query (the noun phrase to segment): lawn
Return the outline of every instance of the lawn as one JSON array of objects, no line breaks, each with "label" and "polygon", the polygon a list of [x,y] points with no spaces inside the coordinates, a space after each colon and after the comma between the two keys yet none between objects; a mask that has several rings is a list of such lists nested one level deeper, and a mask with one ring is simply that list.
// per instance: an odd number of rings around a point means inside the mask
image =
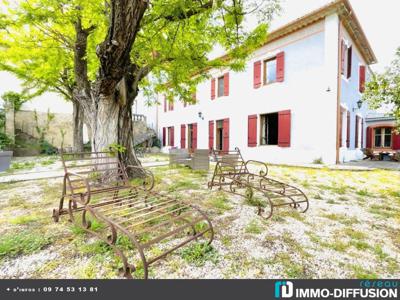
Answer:
[{"label": "lawn", "polygon": [[[195,172],[183,167],[160,166],[152,169],[156,179],[155,190],[167,190],[172,195],[199,206],[209,214],[215,228],[216,235],[211,247],[198,243],[191,243],[150,268],[150,278],[356,278],[400,278],[400,173],[395,171],[345,171],[276,166],[270,167],[270,176],[302,188],[310,198],[310,208],[304,215],[290,208],[277,209],[270,220],[264,220],[256,215],[256,208],[245,203],[244,199],[216,190],[210,191],[205,187],[212,173]],[[51,218],[52,209],[57,206],[62,186],[62,178],[8,183],[0,183],[0,278],[120,278],[115,266],[119,264],[110,248],[90,236],[64,218],[58,223],[54,223]]]}]

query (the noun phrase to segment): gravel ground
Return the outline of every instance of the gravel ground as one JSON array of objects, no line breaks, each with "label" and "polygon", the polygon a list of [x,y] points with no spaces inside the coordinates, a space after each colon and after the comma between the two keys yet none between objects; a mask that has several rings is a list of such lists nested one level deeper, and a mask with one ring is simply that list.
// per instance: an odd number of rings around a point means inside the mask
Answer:
[{"label": "gravel ground", "polygon": [[[207,212],[213,223],[216,233],[211,252],[196,254],[194,258],[188,257],[180,250],[168,256],[150,268],[150,278],[352,278],[400,278],[400,239],[398,233],[400,229],[400,172],[387,170],[360,171],[296,168],[276,166],[270,166],[270,176],[302,188],[310,200],[310,209],[304,214],[289,208],[278,208],[271,219],[266,220],[256,215],[256,208],[245,203],[243,197],[206,189],[206,184],[212,174],[193,172],[186,168],[172,168],[163,165],[154,169],[157,182],[156,189],[161,190],[169,189],[170,193],[197,205]],[[57,205],[62,185],[61,178],[19,182],[0,183],[0,278],[120,278],[115,266],[119,264],[111,250],[105,248],[94,238],[77,230],[66,218],[57,223],[52,222],[51,211]],[[56,166],[49,166],[50,170]]]}]

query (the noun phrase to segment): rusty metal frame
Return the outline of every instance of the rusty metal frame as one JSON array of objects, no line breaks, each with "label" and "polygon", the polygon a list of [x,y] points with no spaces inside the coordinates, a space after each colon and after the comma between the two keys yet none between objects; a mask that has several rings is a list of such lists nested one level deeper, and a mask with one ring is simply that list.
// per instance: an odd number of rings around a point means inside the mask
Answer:
[{"label": "rusty metal frame", "polygon": [[[62,195],[58,209],[54,209],[53,218],[57,222],[61,215],[69,215],[70,219],[79,225],[86,231],[107,243],[121,260],[123,265],[121,272],[126,278],[133,278],[132,273],[143,267],[143,277],[147,280],[149,273],[149,266],[192,241],[202,238],[211,243],[215,234],[211,221],[205,213],[195,206],[162,193],[151,191],[154,185],[154,175],[149,171],[144,169],[140,166],[124,166],[116,156],[113,163],[103,162],[112,157],[112,152],[96,152],[94,153],[73,153],[61,154],[63,164],[65,172]],[[114,186],[108,186],[109,182],[92,184],[89,174],[99,172],[99,167],[105,174],[111,169],[115,171]],[[130,168],[140,168],[145,175],[143,179],[143,186],[131,185],[126,171]],[[138,257],[130,257],[118,244],[119,237],[125,237],[138,253]],[[92,228],[92,219],[103,225],[103,234]],[[79,172],[72,172],[70,169],[83,167],[90,169]],[[81,161],[80,165],[72,166],[67,164],[71,161]],[[73,184],[81,181],[80,189],[76,190]],[[110,167],[111,164],[115,164],[116,168],[101,169],[104,166]],[[64,208],[66,198],[69,204]],[[142,264],[134,264],[138,259]],[[92,163],[81,163],[88,160]],[[72,155],[72,159],[67,158]]]},{"label": "rusty metal frame", "polygon": [[[233,150],[225,151],[217,151],[212,148],[212,155],[216,163],[212,179],[208,183],[209,190],[216,186],[221,190],[226,187],[224,190],[251,200],[255,192],[262,195],[266,203],[263,207],[260,203],[257,206],[257,214],[262,216],[268,219],[272,217],[275,208],[284,206],[288,206],[297,209],[304,213],[309,209],[309,202],[308,198],[303,191],[296,187],[273,179],[268,177],[268,166],[263,162],[252,160],[245,161],[238,147]],[[252,173],[247,166],[250,164],[257,164],[263,166],[258,174]]]}]

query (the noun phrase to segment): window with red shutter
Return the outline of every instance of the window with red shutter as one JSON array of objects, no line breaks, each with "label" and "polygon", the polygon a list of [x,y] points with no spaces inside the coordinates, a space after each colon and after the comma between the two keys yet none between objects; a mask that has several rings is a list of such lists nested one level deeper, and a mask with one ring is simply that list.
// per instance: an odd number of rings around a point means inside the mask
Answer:
[{"label": "window with red shutter", "polygon": [[364,66],[360,66],[359,69],[359,90],[362,94],[364,92],[365,88],[366,71],[366,67]]},{"label": "window with red shutter", "polygon": [[253,83],[253,87],[256,89],[260,87],[261,85],[261,61],[256,61],[255,63],[254,61],[254,66]]},{"label": "window with red shutter", "polygon": [[285,111],[280,111],[278,114],[278,146],[283,147],[290,147],[291,143],[291,113],[290,109]]},{"label": "window with red shutter", "polygon": [[248,116],[248,147],[256,147],[257,145],[257,115],[252,115]]},{"label": "window with red shutter", "polygon": [[343,147],[343,120],[345,111],[344,108],[341,107],[340,110],[340,115],[339,132],[339,143],[340,147]]},{"label": "window with red shutter", "polygon": [[285,53],[283,52],[281,52],[277,54],[276,59],[277,67],[276,72],[277,82],[282,82],[284,81],[285,73]]},{"label": "window with red shutter", "polygon": [[349,148],[350,148],[350,113],[351,112],[347,111],[347,127],[346,142],[346,147]]},{"label": "window with red shutter", "polygon": [[166,146],[166,129],[167,128],[163,127],[162,140],[163,147],[164,146]]},{"label": "window with red shutter", "polygon": [[216,82],[215,78],[212,78],[211,81],[211,99],[214,100],[215,98],[215,88]]},{"label": "window with red shutter", "polygon": [[209,121],[209,148],[210,150],[214,148],[214,121]]},{"label": "window with red shutter", "polygon": [[347,52],[347,70],[346,74],[347,78],[350,78],[352,73],[352,47],[350,47],[352,46],[348,47]]},{"label": "window with red shutter", "polygon": [[346,48],[347,48],[345,43],[344,40],[341,40],[341,74],[344,75],[345,73],[345,69],[346,53]]},{"label": "window with red shutter", "polygon": [[354,147],[355,149],[359,148],[359,118],[360,120],[359,116],[356,115],[355,122],[356,122],[355,125],[355,143]]},{"label": "window with red shutter", "polygon": [[224,76],[224,96],[229,96],[229,73],[225,73]]},{"label": "window with red shutter", "polygon": [[229,118],[223,120],[223,151],[229,151]]},{"label": "window with red shutter", "polygon": [[181,149],[185,149],[186,145],[186,126],[182,124],[181,127],[181,138],[180,142],[181,146]]}]

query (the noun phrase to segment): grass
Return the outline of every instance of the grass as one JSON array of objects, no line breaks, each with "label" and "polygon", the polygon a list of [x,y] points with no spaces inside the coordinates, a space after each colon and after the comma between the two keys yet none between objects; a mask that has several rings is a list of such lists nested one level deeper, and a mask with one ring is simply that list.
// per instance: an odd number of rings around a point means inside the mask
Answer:
[{"label": "grass", "polygon": [[189,246],[182,249],[180,253],[180,255],[185,261],[198,267],[202,266],[208,261],[214,263],[214,264],[218,262],[219,258],[217,251],[210,245],[206,243],[194,243]]},{"label": "grass", "polygon": [[0,259],[8,257],[14,257],[20,255],[26,255],[31,254],[42,249],[46,246],[52,243],[52,239],[42,234],[29,232],[30,231],[24,231],[16,233],[7,234],[0,237]]},{"label": "grass", "polygon": [[229,201],[227,195],[223,193],[217,193],[216,196],[213,197],[207,201],[207,204],[216,209],[220,214],[226,211],[228,211],[232,209],[232,207],[229,203]]},{"label": "grass", "polygon": [[201,188],[201,187],[198,183],[194,182],[191,180],[184,180],[182,181],[176,182],[169,185],[168,187],[168,191],[171,192],[186,190],[197,190]]},{"label": "grass", "polygon": [[10,220],[10,223],[16,225],[25,225],[38,221],[38,217],[34,215],[23,215],[14,218]]},{"label": "grass", "polygon": [[261,234],[263,230],[263,229],[259,224],[258,220],[253,220],[246,226],[245,231],[246,233],[255,234]]},{"label": "grass", "polygon": [[11,164],[11,170],[24,170],[31,169],[35,167],[36,163],[31,161],[27,161],[25,162],[15,162]]},{"label": "grass", "polygon": [[353,277],[359,279],[378,279],[379,277],[377,274],[363,268],[362,266],[358,265],[351,265],[350,268],[352,270],[353,274],[352,278]]}]

